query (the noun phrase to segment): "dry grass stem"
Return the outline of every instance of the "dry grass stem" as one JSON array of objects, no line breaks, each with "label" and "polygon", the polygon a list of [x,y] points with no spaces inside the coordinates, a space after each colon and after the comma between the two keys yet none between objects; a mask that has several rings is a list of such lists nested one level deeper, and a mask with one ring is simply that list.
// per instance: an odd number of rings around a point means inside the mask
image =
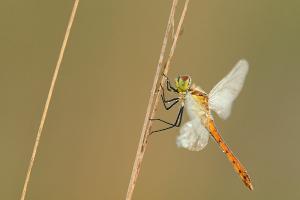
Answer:
[{"label": "dry grass stem", "polygon": [[21,196],[20,200],[24,200],[25,198],[28,185],[30,178],[31,173],[34,162],[38,147],[41,135],[45,121],[47,114],[49,106],[54,89],[57,77],[61,64],[70,32],[75,16],[79,1],[80,0],[75,0],[70,18],[68,24],[63,42],[59,55],[58,59],[53,76],[48,94],[48,95],[44,108],[40,123],[35,142],[30,162],[28,168]]},{"label": "dry grass stem", "polygon": [[[183,21],[185,17],[189,1],[190,0],[186,0],[184,6],[176,31],[175,36],[174,34],[173,42],[171,47],[170,52],[163,70],[163,74],[167,75],[170,65],[172,57],[173,57],[177,42],[182,29]],[[156,110],[158,105],[160,94],[160,88],[158,88],[158,94],[155,98],[155,102],[153,108],[152,113],[150,118],[154,118]],[[164,85],[166,79],[163,76],[160,80],[160,85]],[[149,133],[151,129],[152,121],[149,121],[148,126],[148,133]]]},{"label": "dry grass stem", "polygon": [[168,72],[171,60],[174,54],[174,50],[175,50],[179,35],[180,34],[183,22],[188,6],[189,0],[186,0],[184,6],[178,25],[176,31],[175,35],[173,35],[174,25],[174,21],[175,12],[178,0],[173,0],[173,2],[165,34],[157,68],[152,87],[149,100],[146,114],[143,126],[139,143],[131,176],[126,197],[126,200],[131,200],[136,183],[141,167],[141,165],[146,148],[148,138],[151,128],[152,123],[149,119],[154,117],[157,107],[159,101],[160,93],[160,88],[158,83],[163,84],[165,80],[161,75],[162,69],[162,65],[164,58],[166,48],[168,39],[169,38],[171,29],[173,29],[171,33],[173,41],[168,58],[163,70],[164,74]]}]

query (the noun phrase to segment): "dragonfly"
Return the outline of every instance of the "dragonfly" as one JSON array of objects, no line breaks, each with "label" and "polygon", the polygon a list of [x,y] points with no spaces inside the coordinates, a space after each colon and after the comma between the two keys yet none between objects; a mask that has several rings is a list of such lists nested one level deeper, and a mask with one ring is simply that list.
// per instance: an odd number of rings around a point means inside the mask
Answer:
[{"label": "dragonfly", "polygon": [[227,119],[231,113],[232,104],[239,94],[242,88],[249,69],[248,62],[242,58],[220,82],[218,82],[208,94],[201,88],[192,83],[191,77],[187,75],[179,76],[175,79],[175,87],[173,87],[168,77],[163,74],[166,79],[166,87],[168,91],[177,93],[178,97],[166,100],[164,88],[161,85],[162,91],[161,97],[166,110],[170,109],[179,102],[181,105],[176,119],[174,124],[158,118],[150,119],[154,121],[160,121],[168,125],[168,127],[151,132],[151,134],[176,127],[180,127],[182,119],[183,113],[185,107],[190,120],[185,123],[180,129],[176,142],[178,147],[185,148],[192,151],[201,151],[208,143],[210,135],[216,142],[224,153],[243,182],[250,190],[253,190],[253,186],[249,175],[246,169],[236,157],[222,138],[215,124],[212,114],[213,110],[222,119]]}]

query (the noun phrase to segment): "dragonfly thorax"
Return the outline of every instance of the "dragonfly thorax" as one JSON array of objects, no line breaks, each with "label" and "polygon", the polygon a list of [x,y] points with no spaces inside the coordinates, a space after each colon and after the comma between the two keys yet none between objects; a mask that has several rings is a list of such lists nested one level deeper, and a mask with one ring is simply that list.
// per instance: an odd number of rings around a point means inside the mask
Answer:
[{"label": "dragonfly thorax", "polygon": [[175,80],[175,84],[178,91],[179,92],[186,92],[190,89],[192,80],[191,81],[191,77],[187,75],[182,75],[184,76],[178,76]]}]

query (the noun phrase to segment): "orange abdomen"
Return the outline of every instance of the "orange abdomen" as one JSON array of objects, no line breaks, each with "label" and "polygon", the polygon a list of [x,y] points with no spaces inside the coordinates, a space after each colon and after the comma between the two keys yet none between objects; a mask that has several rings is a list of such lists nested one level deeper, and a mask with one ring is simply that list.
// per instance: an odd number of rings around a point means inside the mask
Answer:
[{"label": "orange abdomen", "polygon": [[250,190],[253,190],[253,186],[251,182],[250,178],[245,168],[241,163],[234,155],[222,138],[219,133],[215,126],[214,121],[211,119],[209,119],[207,123],[208,129],[213,138],[214,138],[219,145],[221,149],[225,154],[230,162],[232,163],[233,167],[235,170],[237,172],[244,183]]}]

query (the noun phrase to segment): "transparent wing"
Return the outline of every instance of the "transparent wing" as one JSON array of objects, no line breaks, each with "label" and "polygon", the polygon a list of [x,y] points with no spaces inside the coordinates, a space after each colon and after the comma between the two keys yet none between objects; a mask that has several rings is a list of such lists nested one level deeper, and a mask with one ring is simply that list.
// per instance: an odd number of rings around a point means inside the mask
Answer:
[{"label": "transparent wing", "polygon": [[181,127],[179,137],[178,135],[177,140],[176,142],[178,147],[182,147],[192,151],[199,151],[201,150],[208,144],[209,134],[208,130],[202,125],[201,121],[197,118],[187,122]]},{"label": "transparent wing", "polygon": [[232,104],[240,92],[242,88],[249,68],[248,63],[246,60],[240,60],[234,67],[227,76],[222,79],[211,91],[209,94],[209,101],[208,101],[210,109],[211,109],[217,113],[222,119],[226,119],[230,116]]}]

